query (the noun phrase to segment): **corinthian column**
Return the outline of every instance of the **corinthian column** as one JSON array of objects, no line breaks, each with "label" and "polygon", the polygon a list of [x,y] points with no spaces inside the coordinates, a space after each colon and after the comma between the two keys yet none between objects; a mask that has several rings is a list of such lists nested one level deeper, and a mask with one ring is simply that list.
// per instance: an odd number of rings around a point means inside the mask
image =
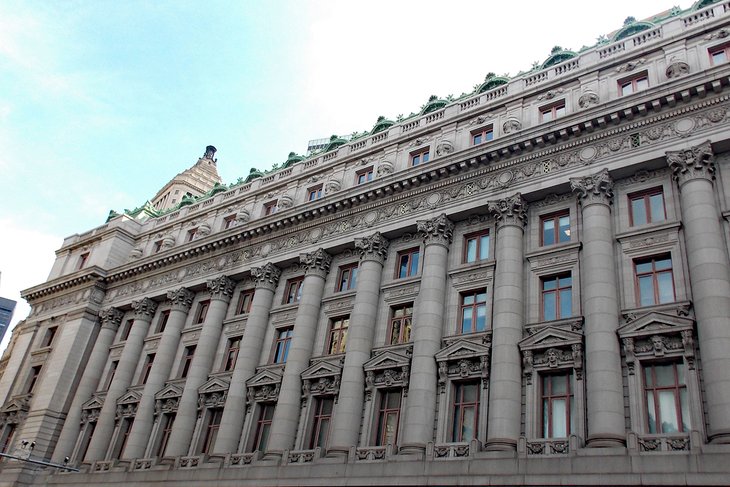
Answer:
[{"label": "corinthian column", "polygon": [[329,271],[332,257],[321,248],[312,254],[300,254],[300,261],[305,269],[305,277],[303,283],[303,291],[296,316],[291,344],[285,368],[278,400],[274,414],[268,446],[268,451],[275,455],[281,455],[283,451],[293,447],[300,413],[301,389],[302,385],[301,374],[308,366],[312,352],[326,276]]},{"label": "corinthian column", "polygon": [[116,308],[111,307],[99,311],[101,327],[86,365],[84,372],[65,420],[64,425],[56,445],[52,459],[56,463],[63,462],[66,456],[70,456],[76,443],[80,430],[82,406],[98,388],[104,366],[107,360],[110,347],[123,317],[124,313]]},{"label": "corinthian column", "polygon": [[667,151],[666,157],[680,190],[681,210],[694,311],[697,324],[699,344],[702,356],[702,368],[709,426],[708,437],[712,443],[730,443],[730,334],[730,265],[713,186],[715,169],[713,152],[709,141],[680,151]]},{"label": "corinthian column", "polygon": [[167,298],[172,305],[166,326],[158,345],[154,361],[145,385],[132,428],[124,451],[122,455],[125,458],[138,458],[144,455],[154,421],[155,394],[162,388],[169,377],[183,328],[195,295],[192,291],[185,288],[167,292]]},{"label": "corinthian column", "polygon": [[413,337],[413,352],[406,407],[402,446],[405,453],[416,453],[425,451],[426,444],[433,440],[437,385],[437,371],[435,355],[441,347],[447,271],[447,258],[449,247],[452,241],[454,225],[444,213],[431,220],[420,220],[416,222],[418,231],[423,238],[425,246],[423,269],[418,296],[414,310],[412,337]]},{"label": "corinthian column", "polygon": [[605,447],[622,446],[625,442],[625,422],[621,368],[620,347],[617,335],[619,316],[618,288],[615,268],[614,243],[610,205],[613,195],[613,182],[606,168],[598,173],[587,177],[570,179],[571,188],[576,194],[582,209],[582,250],[580,255],[582,304],[585,321],[584,327],[586,360],[586,391],[588,436],[585,443],[590,447]]},{"label": "corinthian column", "polygon": [[215,453],[227,453],[236,451],[240,440],[243,425],[246,397],[246,381],[254,375],[263,346],[275,291],[278,284],[281,272],[273,263],[268,263],[262,267],[251,268],[251,274],[255,282],[256,288],[242,338],[238,357],[235,364],[216,442],[214,449]]},{"label": "corinthian column", "polygon": [[150,324],[158,304],[147,297],[141,300],[132,302],[132,307],[134,311],[134,320],[123,350],[111,384],[107,392],[86,456],[86,461],[104,460],[114,428],[116,409],[116,401],[125,393],[133,378]]},{"label": "corinthian column", "polygon": [[166,456],[176,456],[187,455],[197,419],[199,389],[206,381],[211,370],[221,332],[224,318],[235,287],[235,282],[226,276],[221,276],[215,279],[207,281],[207,286],[210,293],[211,303],[203,324],[180,400],[175,422],[166,451]]},{"label": "corinthian column", "polygon": [[524,246],[523,239],[527,216],[527,205],[519,192],[515,195],[488,203],[488,211],[496,218],[496,240],[495,257],[496,261],[494,291],[492,344],[487,446],[487,450],[515,450],[520,434],[521,396],[521,360],[518,344],[522,338],[524,322],[523,312],[524,294]]},{"label": "corinthian column", "polygon": [[383,265],[387,255],[389,242],[377,231],[371,237],[355,239],[355,245],[360,254],[360,260],[357,278],[357,288],[353,309],[350,315],[350,324],[338,400],[337,414],[334,416],[330,440],[332,453],[339,456],[346,455],[351,446],[357,445],[364,399],[365,378],[363,368],[364,363],[369,359],[373,345]]}]

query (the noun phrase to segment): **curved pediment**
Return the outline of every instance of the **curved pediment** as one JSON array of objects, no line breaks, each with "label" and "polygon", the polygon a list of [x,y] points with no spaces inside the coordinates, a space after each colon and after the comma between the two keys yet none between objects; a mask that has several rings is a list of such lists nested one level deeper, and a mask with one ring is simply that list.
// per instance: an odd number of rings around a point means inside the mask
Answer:
[{"label": "curved pediment", "polygon": [[578,343],[582,343],[582,334],[574,331],[548,326],[519,342],[519,346],[521,350],[528,350],[543,349],[552,347],[569,346]]},{"label": "curved pediment", "polygon": [[378,370],[401,367],[406,366],[410,364],[410,359],[408,356],[392,351],[385,351],[366,362],[363,366],[365,371],[374,370]]},{"label": "curved pediment", "polygon": [[694,326],[694,320],[690,318],[658,312],[649,312],[637,318],[622,326],[618,330],[619,337],[638,337],[657,334],[676,333],[686,330],[692,330]]},{"label": "curved pediment", "polygon": [[463,339],[461,339],[452,343],[435,354],[435,358],[437,362],[473,358],[490,354],[490,347],[483,344]]}]

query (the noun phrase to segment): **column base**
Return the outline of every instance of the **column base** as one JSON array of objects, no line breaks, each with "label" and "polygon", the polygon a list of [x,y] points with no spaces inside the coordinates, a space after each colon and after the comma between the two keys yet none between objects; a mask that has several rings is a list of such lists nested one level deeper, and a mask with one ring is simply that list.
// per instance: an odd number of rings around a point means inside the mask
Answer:
[{"label": "column base", "polygon": [[626,437],[624,436],[607,433],[602,434],[597,434],[589,435],[586,441],[586,447],[591,448],[605,448],[626,447]]},{"label": "column base", "polygon": [[341,447],[335,446],[327,449],[325,457],[330,458],[345,458],[349,457],[350,449],[349,447]]},{"label": "column base", "polygon": [[493,439],[488,439],[484,449],[486,451],[517,451],[517,440],[506,438],[491,438]]},{"label": "column base", "polygon": [[730,430],[724,429],[726,430],[716,430],[711,432],[708,436],[708,442],[711,444],[730,444]]},{"label": "column base", "polygon": [[424,455],[426,451],[426,445],[419,443],[409,443],[398,447],[398,455]]},{"label": "column base", "polygon": [[270,461],[279,460],[283,458],[284,452],[280,450],[268,450],[262,455],[261,459],[265,461]]}]

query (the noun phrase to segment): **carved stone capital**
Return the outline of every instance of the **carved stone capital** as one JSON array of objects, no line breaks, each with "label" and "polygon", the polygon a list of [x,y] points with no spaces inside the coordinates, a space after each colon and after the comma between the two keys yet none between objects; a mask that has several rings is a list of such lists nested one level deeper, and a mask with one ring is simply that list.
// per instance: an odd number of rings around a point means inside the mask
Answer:
[{"label": "carved stone capital", "polygon": [[195,293],[184,287],[167,292],[167,298],[170,302],[173,309],[181,310],[187,313],[192,305],[193,300],[195,296]]},{"label": "carved stone capital", "polygon": [[220,276],[220,277],[207,281],[207,286],[211,296],[211,298],[228,302],[231,300],[235,286],[235,282],[231,279],[224,275]]},{"label": "carved stone capital", "polygon": [[120,310],[114,307],[110,307],[105,309],[100,310],[98,314],[103,328],[110,328],[115,331],[119,326],[123,318],[124,313]]},{"label": "carved stone capital", "polygon": [[135,319],[151,320],[154,315],[157,308],[157,303],[149,298],[146,297],[141,300],[132,301],[132,306],[135,315]]},{"label": "carved stone capital", "polygon": [[507,226],[517,226],[524,229],[527,222],[527,204],[522,197],[520,192],[509,197],[498,200],[488,201],[488,212],[492,214],[497,220],[497,229]]},{"label": "carved stone capital", "polygon": [[329,273],[332,258],[323,248],[319,248],[315,252],[309,253],[304,253],[300,254],[300,263],[305,267],[305,275],[313,274],[325,277]]},{"label": "carved stone capital", "polygon": [[251,270],[251,275],[257,288],[265,288],[271,290],[275,290],[279,281],[281,273],[280,269],[270,262],[261,267],[253,267]]},{"label": "carved stone capital", "polygon": [[453,239],[454,224],[448,218],[444,212],[437,217],[429,220],[417,220],[416,222],[418,231],[426,245],[437,244],[448,248]]},{"label": "carved stone capital", "polygon": [[595,174],[589,176],[569,179],[572,191],[578,196],[580,202],[584,207],[594,203],[610,205],[612,200],[614,183],[607,169],[603,170]]},{"label": "carved stone capital", "polygon": [[712,181],[715,176],[714,154],[709,140],[696,146],[678,151],[667,151],[666,156],[668,164],[673,173],[673,177],[680,187],[685,183],[694,179],[706,179]]},{"label": "carved stone capital", "polygon": [[382,265],[387,257],[389,242],[380,232],[377,232],[369,237],[361,238],[357,238],[354,240],[355,246],[359,252],[361,261],[370,260],[377,261]]}]

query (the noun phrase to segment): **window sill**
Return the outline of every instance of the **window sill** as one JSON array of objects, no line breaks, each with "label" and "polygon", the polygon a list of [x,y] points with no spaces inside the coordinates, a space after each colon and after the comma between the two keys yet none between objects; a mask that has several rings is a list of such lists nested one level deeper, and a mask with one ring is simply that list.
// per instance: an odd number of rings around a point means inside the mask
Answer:
[{"label": "window sill", "polygon": [[619,241],[636,236],[652,232],[658,232],[664,230],[681,228],[681,221],[662,221],[664,222],[650,223],[643,225],[631,227],[630,230],[618,233],[614,237]]}]

